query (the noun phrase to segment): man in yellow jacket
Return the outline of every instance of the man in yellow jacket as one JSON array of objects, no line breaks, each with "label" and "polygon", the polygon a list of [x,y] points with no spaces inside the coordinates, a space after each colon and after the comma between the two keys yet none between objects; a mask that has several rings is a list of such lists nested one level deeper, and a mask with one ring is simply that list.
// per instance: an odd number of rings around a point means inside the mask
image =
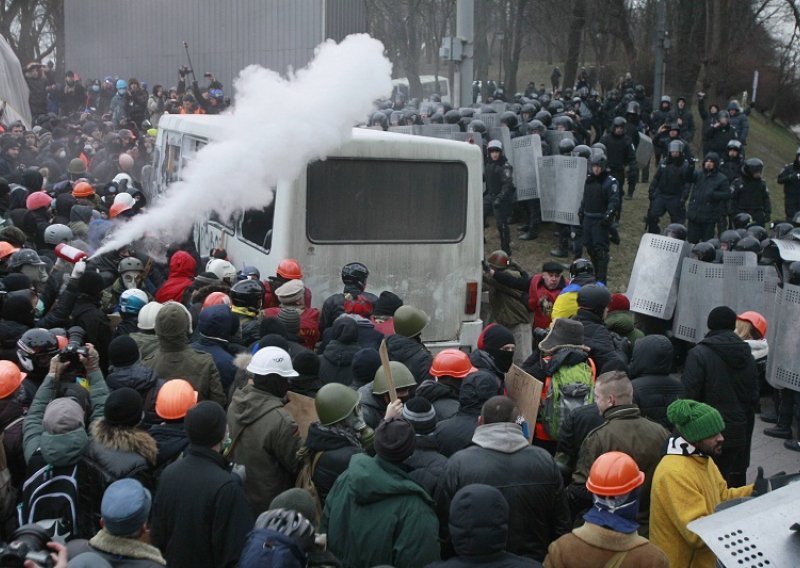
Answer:
[{"label": "man in yellow jacket", "polygon": [[668,439],[666,453],[655,470],[652,483],[650,507],[650,541],[666,553],[671,566],[691,568],[714,568],[715,556],[698,535],[689,530],[687,526],[690,522],[713,513],[720,502],[752,495],[753,484],[737,488],[729,488],[712,458],[721,452],[725,425],[720,413],[711,406],[688,399],[679,399],[670,404],[667,410],[667,417],[677,428],[680,435]]}]

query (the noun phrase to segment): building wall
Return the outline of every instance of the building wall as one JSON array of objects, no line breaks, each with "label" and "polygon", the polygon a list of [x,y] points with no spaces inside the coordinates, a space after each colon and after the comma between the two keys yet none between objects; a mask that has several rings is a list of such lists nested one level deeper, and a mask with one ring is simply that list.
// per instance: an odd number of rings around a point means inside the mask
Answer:
[{"label": "building wall", "polygon": [[347,34],[365,29],[364,0],[65,0],[66,68],[78,72],[82,78],[102,78],[109,75],[117,75],[123,78],[135,77],[151,86],[158,83],[168,87],[177,85],[179,66],[188,64],[182,41],[187,41],[195,72],[202,88],[206,83],[202,73],[210,71],[224,84],[226,95],[233,95],[232,81],[241,69],[250,64],[257,64],[284,73],[289,66],[302,67],[313,57],[313,48],[327,36],[339,40]]}]

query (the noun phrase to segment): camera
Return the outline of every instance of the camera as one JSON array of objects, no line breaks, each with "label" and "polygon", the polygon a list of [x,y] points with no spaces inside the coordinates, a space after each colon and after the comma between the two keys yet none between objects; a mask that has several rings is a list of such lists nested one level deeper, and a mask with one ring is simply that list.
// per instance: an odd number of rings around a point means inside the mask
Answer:
[{"label": "camera", "polygon": [[59,353],[59,360],[62,362],[68,362],[75,366],[81,365],[80,356],[88,356],[88,349],[85,344],[86,331],[80,326],[73,326],[67,330],[68,343]]},{"label": "camera", "polygon": [[184,65],[179,68],[179,74],[182,78],[190,72],[190,69],[186,66]]},{"label": "camera", "polygon": [[22,526],[13,533],[11,542],[7,544],[0,544],[0,567],[23,567],[26,560],[30,560],[43,567],[48,568],[54,566],[47,545],[50,539],[49,534],[43,529],[33,524]]}]

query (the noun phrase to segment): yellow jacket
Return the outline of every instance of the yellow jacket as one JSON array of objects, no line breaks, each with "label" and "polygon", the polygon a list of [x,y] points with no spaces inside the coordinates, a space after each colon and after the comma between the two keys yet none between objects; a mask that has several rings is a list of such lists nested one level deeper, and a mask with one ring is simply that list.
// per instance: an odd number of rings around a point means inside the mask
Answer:
[{"label": "yellow jacket", "polygon": [[736,488],[728,488],[726,483],[713,460],[705,456],[693,455],[664,455],[654,473],[652,484],[650,506],[650,542],[663,550],[669,559],[670,566],[692,568],[714,568],[715,556],[698,535],[687,529],[687,525],[692,521],[711,514],[721,502],[736,498],[750,496],[753,490],[753,485]]}]

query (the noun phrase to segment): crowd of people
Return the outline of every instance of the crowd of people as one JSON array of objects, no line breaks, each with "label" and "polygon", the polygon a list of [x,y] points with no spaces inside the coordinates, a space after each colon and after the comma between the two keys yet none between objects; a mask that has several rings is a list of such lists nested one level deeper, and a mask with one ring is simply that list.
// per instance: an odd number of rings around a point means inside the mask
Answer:
[{"label": "crowd of people", "polygon": [[[593,259],[577,258],[568,268],[550,260],[533,276],[511,260],[508,226],[501,228],[504,247],[487,257],[485,279],[493,315],[470,354],[452,348],[431,354],[421,339],[431,316],[389,290],[368,290],[369,268],[356,261],[341,270],[342,291],[314,305],[299,262],[284,258],[273,276],[230,263],[225,250],[198,251],[191,241],[171,243],[160,259],[144,240],[87,260],[114,226],[148,207],[138,176],[152,157],[153,131],[160,112],[218,112],[225,104],[219,83],[185,93],[185,68],[175,92],[113,77],[84,83],[70,71],[59,84],[38,64],[26,67],[35,125],[7,124],[0,140],[0,212],[6,221],[0,232],[0,422],[5,460],[0,460],[0,536],[9,543],[34,538],[58,566],[548,566],[713,566],[713,552],[686,526],[729,500],[765,493],[774,481],[762,476],[748,486],[745,476],[766,358],[766,322],[761,315],[720,306],[708,316],[708,334],[676,363],[676,341],[636,319],[625,296],[606,289],[608,243],[622,207],[620,186],[633,149],[628,127],[666,132],[662,160],[652,183],[655,205],[679,182],[714,193],[707,173],[672,172],[673,160],[688,153],[688,143],[674,150],[675,139],[691,140],[691,120],[679,98],[674,114],[665,102],[651,116],[643,89],[633,85],[602,100],[588,88],[515,96],[500,120],[515,134],[570,129],[584,146],[557,149],[589,158],[581,241]],[[695,258],[718,263],[719,250],[742,249],[738,243],[767,240],[768,213],[709,208],[731,237],[695,245]],[[498,223],[512,214],[514,187],[501,143],[487,143],[486,186]],[[370,119],[376,125],[442,121],[481,131],[474,110],[441,108],[425,118],[411,102],[395,101]],[[530,424],[505,382],[513,363],[544,384],[537,421]],[[795,392],[776,393],[775,434],[800,451],[792,432]],[[692,241],[692,217],[688,229],[674,219],[668,235]],[[528,220],[527,237],[536,238],[538,206],[530,203]],[[783,223],[771,228],[776,238],[792,238],[794,225]],[[792,284],[800,283],[800,263],[786,267]],[[638,104],[637,120],[619,118],[616,109],[629,110]],[[800,188],[800,176],[789,172],[781,183]],[[590,149],[591,133],[606,147]]]}]

